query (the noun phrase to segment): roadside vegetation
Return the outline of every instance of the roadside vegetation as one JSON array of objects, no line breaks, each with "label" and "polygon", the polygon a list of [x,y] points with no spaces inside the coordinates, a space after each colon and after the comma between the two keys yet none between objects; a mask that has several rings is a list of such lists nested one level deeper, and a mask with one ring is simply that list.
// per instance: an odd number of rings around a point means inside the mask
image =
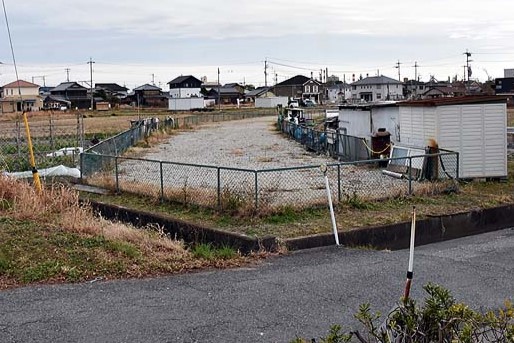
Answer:
[{"label": "roadside vegetation", "polygon": [[62,185],[55,185],[39,194],[27,183],[0,175],[0,256],[0,289],[37,282],[51,283],[147,276],[175,273],[202,268],[216,268],[235,267],[250,262],[251,257],[244,257],[230,247],[215,248],[208,245],[186,246],[183,242],[171,239],[158,227],[149,227],[138,229],[119,223],[110,222],[94,215],[90,207],[79,202],[78,193]]},{"label": "roadside vegetation", "polygon": [[355,317],[362,328],[346,330],[339,324],[333,325],[326,336],[318,339],[295,338],[291,343],[346,343],[350,342],[371,343],[391,343],[395,342],[416,343],[437,343],[450,342],[461,343],[498,342],[514,342],[514,306],[510,301],[506,301],[503,307],[494,311],[482,313],[475,311],[465,304],[457,302],[448,290],[438,285],[428,283],[423,287],[428,296],[420,303],[410,298],[406,300],[402,299],[394,309],[386,316],[372,312],[370,303],[361,305]]},{"label": "roadside vegetation", "polygon": [[[406,196],[377,201],[352,196],[345,199],[335,207],[338,231],[347,231],[363,227],[390,224],[409,220],[412,204],[417,206],[419,220],[431,216],[437,216],[487,208],[514,203],[514,161],[508,161],[509,176],[507,180],[462,182],[457,191],[434,193],[428,188],[426,192],[412,196]],[[161,202],[154,197],[147,197],[125,193],[118,195],[98,195],[83,193],[83,197],[93,200],[115,204],[139,210],[158,213],[201,225],[258,237],[273,235],[283,239],[315,234],[331,232],[331,224],[327,206],[302,209],[286,206],[256,215],[254,211],[246,211],[244,207],[227,212],[221,212],[192,205],[185,206],[177,203]]]}]

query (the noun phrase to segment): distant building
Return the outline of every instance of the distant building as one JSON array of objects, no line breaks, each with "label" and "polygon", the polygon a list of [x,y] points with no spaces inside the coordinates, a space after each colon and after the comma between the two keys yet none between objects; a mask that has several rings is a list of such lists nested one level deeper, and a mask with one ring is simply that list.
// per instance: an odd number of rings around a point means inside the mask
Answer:
[{"label": "distant building", "polygon": [[39,85],[22,80],[9,83],[3,86],[2,96],[0,100],[1,105],[0,108],[2,113],[10,113],[26,111],[36,111],[42,108],[42,101],[39,92]]},{"label": "distant building", "polygon": [[69,108],[87,109],[91,107],[91,99],[88,93],[88,89],[82,86],[76,82],[64,82],[50,90],[50,95],[46,97],[44,101],[45,105],[45,108],[58,108],[64,104]]},{"label": "distant building", "polygon": [[384,76],[372,76],[356,81],[351,84],[352,89],[351,90],[353,100],[359,100],[368,102],[390,100],[398,100],[403,99],[403,85],[400,81]]},{"label": "distant building", "polygon": [[293,98],[302,98],[304,90],[304,84],[312,79],[302,75],[297,75],[280,83],[279,83],[272,87],[272,91],[275,95],[280,96],[285,96]]},{"label": "distant building", "polygon": [[167,83],[169,84],[170,91],[169,93],[171,98],[183,98],[198,97],[202,97],[201,91],[202,85],[202,81],[191,75],[184,76],[180,76]]},{"label": "distant building", "polygon": [[514,78],[514,69],[504,69],[504,78]]},{"label": "distant building", "polygon": [[255,102],[256,98],[267,97],[274,97],[275,95],[270,91],[270,87],[259,87],[255,89],[246,93],[245,94],[245,102]]},{"label": "distant building", "polygon": [[128,95],[126,99],[134,106],[152,107],[163,108],[168,108],[168,103],[169,95],[163,93],[161,88],[154,85],[144,84],[144,85],[134,88],[133,93]]},{"label": "distant building", "polygon": [[341,103],[345,101],[346,100],[351,98],[351,87],[348,83],[339,82],[327,87],[327,98],[330,103]]}]

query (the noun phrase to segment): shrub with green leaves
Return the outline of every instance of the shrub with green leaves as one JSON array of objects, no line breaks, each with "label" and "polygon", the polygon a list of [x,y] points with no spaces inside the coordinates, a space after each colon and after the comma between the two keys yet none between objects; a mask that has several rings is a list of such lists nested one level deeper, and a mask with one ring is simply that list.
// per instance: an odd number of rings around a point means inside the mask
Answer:
[{"label": "shrub with green leaves", "polygon": [[346,343],[350,342],[373,343],[468,343],[497,342],[514,343],[514,306],[510,301],[506,301],[503,308],[485,313],[480,313],[471,309],[467,305],[457,302],[448,290],[438,285],[430,283],[424,286],[427,296],[423,303],[419,304],[413,299],[402,299],[396,308],[383,319],[380,313],[371,311],[370,303],[361,305],[355,317],[362,326],[362,330],[351,330],[345,333],[340,325],[333,325],[326,337],[309,340],[297,338],[291,343],[305,343],[309,342],[330,343]]}]

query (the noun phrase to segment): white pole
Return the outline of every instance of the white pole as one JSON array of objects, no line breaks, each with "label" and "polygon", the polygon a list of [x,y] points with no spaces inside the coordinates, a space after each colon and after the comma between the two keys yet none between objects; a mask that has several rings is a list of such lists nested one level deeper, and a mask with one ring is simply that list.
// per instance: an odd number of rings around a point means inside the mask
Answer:
[{"label": "white pole", "polygon": [[414,253],[415,235],[416,217],[416,213],[415,206],[413,206],[412,217],[411,228],[410,245],[409,262],[408,266],[407,277],[404,294],[404,301],[406,302],[410,295],[410,291],[413,277],[413,267]]},{"label": "white pole", "polygon": [[339,241],[338,234],[335,217],[332,201],[330,189],[329,182],[327,174],[327,166],[325,165],[321,165],[320,168],[324,175],[324,177],[326,189],[328,200],[330,212],[333,231],[334,236],[337,247],[338,246],[340,245]]},{"label": "white pole", "polygon": [[411,227],[410,248],[408,271],[412,273],[413,271],[414,250],[415,238],[416,220],[416,216],[415,207],[413,207],[412,220]]}]

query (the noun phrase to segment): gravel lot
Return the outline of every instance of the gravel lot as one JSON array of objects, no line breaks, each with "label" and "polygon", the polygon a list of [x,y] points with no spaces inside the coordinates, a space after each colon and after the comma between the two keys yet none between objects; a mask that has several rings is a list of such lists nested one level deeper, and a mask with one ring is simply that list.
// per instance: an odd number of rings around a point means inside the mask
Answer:
[{"label": "gravel lot", "polygon": [[[274,130],[275,117],[263,117],[251,119],[209,124],[191,131],[180,132],[145,155],[146,159],[221,167],[218,180],[218,169],[164,163],[162,167],[164,191],[166,196],[181,201],[216,207],[219,181],[220,193],[235,194],[253,202],[257,183],[259,201],[272,205],[311,205],[317,203],[326,203],[326,196],[324,180],[318,166],[323,163],[335,163],[334,159],[307,151],[302,145],[288,138]],[[381,198],[406,192],[408,185],[407,180],[401,180],[382,175],[381,169],[351,166],[344,166],[340,168],[341,179],[340,184],[343,197],[356,195],[368,198]],[[157,193],[156,186],[160,184],[160,167],[158,163],[135,161],[123,161],[120,166],[120,188],[133,189],[135,184],[153,186],[153,194]],[[338,188],[337,168],[330,168],[328,172],[334,200],[337,200]],[[313,166],[309,169],[261,172],[256,176],[255,170],[296,167]],[[249,169],[248,172],[223,168],[234,168]]]}]

